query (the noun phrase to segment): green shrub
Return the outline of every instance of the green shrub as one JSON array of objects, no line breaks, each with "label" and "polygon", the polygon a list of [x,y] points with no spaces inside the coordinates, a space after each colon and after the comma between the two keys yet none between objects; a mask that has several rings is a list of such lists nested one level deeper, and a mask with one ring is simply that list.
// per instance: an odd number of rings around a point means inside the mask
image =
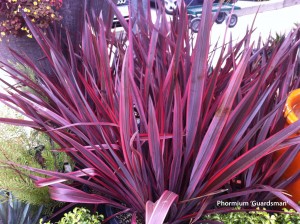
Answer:
[{"label": "green shrub", "polygon": [[288,210],[289,209],[284,208],[282,213],[270,213],[268,212],[264,209],[260,210],[258,207],[257,211],[252,211],[248,212],[242,211],[236,212],[232,212],[221,214],[213,214],[207,215],[203,217],[204,220],[208,220],[217,221],[226,224],[300,224],[300,215],[293,210],[292,209]]},{"label": "green shrub", "polygon": [[285,208],[283,209],[284,213],[282,213],[278,214],[276,221],[276,223],[293,224],[300,224],[300,215],[297,213],[292,209],[289,210]]},{"label": "green shrub", "polygon": [[[51,212],[52,208],[60,204],[59,202],[53,201],[50,197],[47,187],[42,188],[38,188],[34,185],[33,180],[28,176],[32,174],[32,172],[28,170],[24,170],[16,166],[15,164],[19,164],[39,168],[58,171],[63,169],[65,160],[66,161],[70,162],[68,157],[63,153],[54,152],[51,150],[57,146],[51,141],[48,136],[32,129],[4,124],[0,124],[0,189],[10,192],[19,200],[25,203],[28,203],[32,205],[45,205],[45,213]],[[1,117],[12,117],[20,119],[24,119],[22,115],[3,105],[1,105],[1,111],[0,113]]]},{"label": "green shrub", "polygon": [[[73,224],[77,223],[84,224],[100,224],[102,220],[103,222],[104,216],[102,215],[97,214],[99,213],[93,214],[91,214],[89,210],[85,208],[80,207],[76,207],[73,209],[74,210],[64,214],[64,218],[63,216],[60,221],[57,222],[57,224]],[[48,222],[44,224],[51,224],[50,221]],[[42,220],[40,220],[40,224],[42,223]]]}]

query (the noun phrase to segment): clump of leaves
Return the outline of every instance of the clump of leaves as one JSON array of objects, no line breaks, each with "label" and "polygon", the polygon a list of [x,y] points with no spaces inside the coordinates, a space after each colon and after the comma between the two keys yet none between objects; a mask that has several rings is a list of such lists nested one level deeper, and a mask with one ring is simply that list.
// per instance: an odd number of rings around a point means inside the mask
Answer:
[{"label": "clump of leaves", "polygon": [[285,208],[283,209],[283,213],[279,213],[276,220],[278,224],[282,223],[291,224],[299,224],[300,222],[300,217],[299,213],[295,212],[293,209],[289,209]]},{"label": "clump of leaves", "polygon": [[[91,214],[90,210],[87,209],[82,207],[76,207],[73,209],[74,210],[67,213],[65,213],[63,217],[56,223],[59,224],[73,224],[77,223],[92,224],[101,224],[104,219],[104,216],[100,214],[96,213],[97,214]],[[46,224],[51,224],[50,220],[49,222],[45,223]],[[40,220],[40,223],[42,223],[42,220]]]},{"label": "clump of leaves", "polygon": [[[212,1],[205,1],[198,35],[194,40],[190,35],[185,7],[180,7],[179,13],[169,22],[162,7],[158,1],[157,19],[153,24],[149,8],[145,10],[136,10],[142,8],[141,1],[132,1],[129,24],[122,17],[113,2],[109,1],[125,31],[117,37],[110,29],[104,26],[100,16],[84,21],[81,47],[75,51],[68,36],[67,44],[69,50],[67,55],[62,53],[61,44],[50,35],[50,40],[27,19],[28,25],[47,56],[53,72],[48,74],[41,72],[32,61],[15,53],[16,57],[34,71],[37,81],[32,80],[20,71],[13,70],[10,75],[21,85],[29,88],[19,88],[2,79],[0,80],[10,89],[0,95],[0,99],[28,117],[28,121],[2,118],[1,122],[32,127],[48,134],[60,145],[62,151],[67,152],[76,162],[76,172],[63,173],[23,166],[23,168],[49,176],[49,178],[36,178],[36,186],[50,186],[51,197],[56,200],[77,203],[106,204],[123,212],[131,212],[133,224],[138,216],[144,217],[146,223],[156,224],[166,222],[178,223],[195,222],[210,210],[217,212],[223,209],[216,207],[217,200],[260,201],[269,200],[278,197],[300,211],[299,206],[279,190],[295,179],[299,173],[285,181],[279,179],[299,149],[300,137],[288,138],[299,130],[299,121],[285,128],[282,113],[285,100],[290,90],[299,87],[299,74],[296,69],[300,63],[296,57],[299,45],[299,28],[294,30],[279,41],[258,42],[254,53],[250,37],[253,30],[248,31],[243,39],[236,43],[223,43],[220,54],[215,54],[210,45],[210,32],[214,19],[212,13]],[[281,157],[273,161],[272,152],[290,147]],[[37,94],[33,95],[28,89],[34,89]],[[87,191],[82,190],[82,185],[88,187]]]},{"label": "clump of leaves", "polygon": [[222,214],[215,214],[207,215],[202,219],[207,220],[211,220],[226,224],[253,224],[251,223],[260,224],[275,224],[276,222],[276,216],[265,211],[254,211],[250,212],[238,211],[233,211],[235,212],[231,212]]},{"label": "clump of leaves", "polygon": [[265,208],[261,209],[257,208],[256,211],[240,211],[239,212],[240,208],[237,208],[235,211],[222,214],[213,214],[207,215],[203,217],[204,220],[217,221],[221,223],[228,224],[284,224],[282,223],[289,224],[293,224],[300,223],[300,217],[299,213],[298,213],[294,211],[296,210],[283,208],[283,212],[278,213],[268,212]]}]

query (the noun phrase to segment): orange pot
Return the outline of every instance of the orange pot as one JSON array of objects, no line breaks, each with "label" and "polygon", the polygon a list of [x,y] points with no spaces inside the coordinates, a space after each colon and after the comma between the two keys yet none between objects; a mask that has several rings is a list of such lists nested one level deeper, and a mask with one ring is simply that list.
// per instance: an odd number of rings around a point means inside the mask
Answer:
[{"label": "orange pot", "polygon": [[[292,124],[293,123],[297,121],[300,117],[300,89],[296,89],[291,92],[287,99],[284,111],[284,116],[286,119],[286,125]],[[288,193],[292,195],[292,200],[296,202],[297,204],[300,200],[300,178],[298,178],[298,179],[286,187],[285,189]],[[300,170],[300,154],[299,152],[282,177],[284,179],[285,179],[289,178],[299,170]],[[275,155],[277,158],[284,153],[287,149],[283,149],[276,152]]]}]

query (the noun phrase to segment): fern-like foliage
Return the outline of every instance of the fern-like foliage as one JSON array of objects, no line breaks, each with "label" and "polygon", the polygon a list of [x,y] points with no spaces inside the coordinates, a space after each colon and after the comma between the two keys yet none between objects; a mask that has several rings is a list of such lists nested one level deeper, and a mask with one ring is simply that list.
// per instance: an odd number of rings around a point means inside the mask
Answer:
[{"label": "fern-like foliage", "polygon": [[[63,153],[52,151],[57,147],[55,143],[50,140],[48,136],[37,131],[22,127],[0,124],[0,189],[12,192],[15,197],[20,201],[34,205],[45,205],[45,212],[49,213],[56,206],[60,204],[52,200],[49,195],[48,188],[36,188],[31,178],[29,176],[33,173],[29,171],[21,169],[17,164],[50,170],[63,171],[65,162],[71,163],[70,159]],[[0,117],[15,117],[22,118],[22,116],[13,110],[1,104]]]}]

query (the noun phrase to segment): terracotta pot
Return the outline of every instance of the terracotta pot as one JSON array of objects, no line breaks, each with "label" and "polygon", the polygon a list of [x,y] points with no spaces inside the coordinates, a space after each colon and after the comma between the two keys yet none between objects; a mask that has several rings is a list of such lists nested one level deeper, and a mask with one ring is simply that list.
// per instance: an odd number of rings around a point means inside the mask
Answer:
[{"label": "terracotta pot", "polygon": [[[300,117],[300,89],[296,89],[291,92],[287,99],[284,111],[284,116],[286,119],[286,125],[292,124],[293,123],[297,121]],[[290,177],[300,170],[300,153],[298,153],[288,168],[285,172],[282,177],[282,179],[286,179]],[[300,201],[300,178],[297,179],[297,180],[287,186],[285,189],[288,193],[292,195],[292,200],[296,202]],[[283,154],[287,149],[283,149],[275,153],[275,157],[277,158]]]}]

